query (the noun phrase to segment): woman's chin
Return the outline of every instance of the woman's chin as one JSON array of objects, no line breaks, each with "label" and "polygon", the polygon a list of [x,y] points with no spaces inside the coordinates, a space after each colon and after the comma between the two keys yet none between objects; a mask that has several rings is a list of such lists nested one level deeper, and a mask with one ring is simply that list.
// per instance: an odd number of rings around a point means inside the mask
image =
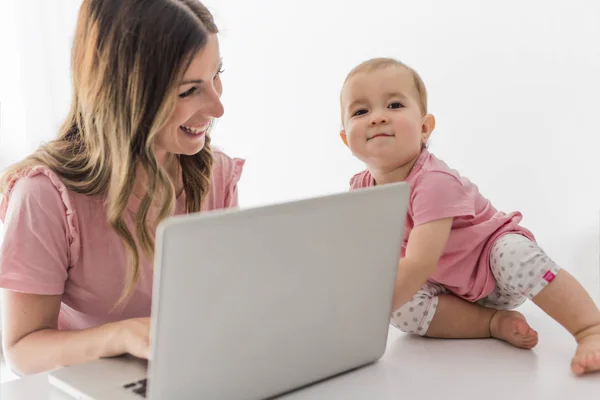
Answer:
[{"label": "woman's chin", "polygon": [[200,147],[197,147],[193,149],[189,148],[183,149],[182,150],[179,154],[179,155],[188,156],[192,156],[197,154],[201,152],[204,147],[204,146]]},{"label": "woman's chin", "polygon": [[179,145],[182,151],[183,150],[181,154],[186,155],[192,155],[196,154],[201,151],[204,147],[206,140],[206,131],[201,132],[196,134],[192,134],[180,128],[179,131]]}]

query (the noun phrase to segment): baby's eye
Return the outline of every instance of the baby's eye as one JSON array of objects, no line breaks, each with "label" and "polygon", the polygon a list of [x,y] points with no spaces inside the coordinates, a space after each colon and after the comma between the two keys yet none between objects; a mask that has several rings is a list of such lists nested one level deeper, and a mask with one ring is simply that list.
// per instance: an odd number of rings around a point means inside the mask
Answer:
[{"label": "baby's eye", "polygon": [[402,108],[403,107],[401,103],[397,102],[394,102],[389,105],[389,108],[394,109]]},{"label": "baby's eye", "polygon": [[363,115],[368,111],[365,109],[359,109],[361,110],[357,110],[353,115],[354,116],[358,116]]}]

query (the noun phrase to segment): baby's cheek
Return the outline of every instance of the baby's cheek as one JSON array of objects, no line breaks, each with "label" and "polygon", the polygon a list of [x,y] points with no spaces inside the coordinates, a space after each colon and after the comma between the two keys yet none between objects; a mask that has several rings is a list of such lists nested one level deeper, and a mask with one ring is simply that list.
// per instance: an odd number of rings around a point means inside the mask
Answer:
[{"label": "baby's cheek", "polygon": [[417,124],[412,121],[408,120],[399,121],[397,132],[402,136],[403,141],[412,142],[420,142],[420,134],[421,136],[420,128]]},{"label": "baby's cheek", "polygon": [[353,131],[348,131],[350,132],[347,137],[348,143],[351,150],[357,149],[358,150],[362,147],[364,147],[365,137],[363,133],[358,130],[351,130]]},{"label": "baby's cheek", "polygon": [[360,157],[364,152],[364,145],[362,145],[358,143],[355,141],[349,141],[349,148],[354,155]]}]

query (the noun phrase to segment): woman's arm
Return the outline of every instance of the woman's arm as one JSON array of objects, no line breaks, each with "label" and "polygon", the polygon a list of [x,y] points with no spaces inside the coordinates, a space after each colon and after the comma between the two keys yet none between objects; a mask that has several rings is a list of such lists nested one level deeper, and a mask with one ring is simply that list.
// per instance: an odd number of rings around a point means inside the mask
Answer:
[{"label": "woman's arm", "polygon": [[405,256],[399,262],[397,278],[394,292],[393,305],[393,311],[397,310],[409,301],[425,283],[434,272],[446,246],[452,225],[453,218],[444,218],[427,223],[414,227],[410,234],[407,245]]},{"label": "woman's arm", "polygon": [[62,295],[36,295],[7,290],[3,290],[2,302],[3,328],[3,346],[5,355],[10,366],[19,375],[26,375],[84,362],[104,357],[111,357],[129,352],[136,356],[147,358],[149,345],[149,318],[134,319],[111,323],[84,330],[62,331],[56,330]]}]

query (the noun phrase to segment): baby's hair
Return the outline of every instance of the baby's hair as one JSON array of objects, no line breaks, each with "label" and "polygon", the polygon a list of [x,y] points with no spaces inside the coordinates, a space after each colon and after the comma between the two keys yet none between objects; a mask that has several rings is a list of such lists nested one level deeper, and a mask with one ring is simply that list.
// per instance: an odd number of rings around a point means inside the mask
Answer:
[{"label": "baby's hair", "polygon": [[358,73],[363,72],[372,72],[387,67],[394,66],[407,69],[413,76],[415,87],[419,95],[419,104],[423,115],[427,114],[427,94],[425,84],[419,75],[415,70],[398,60],[391,58],[382,58],[372,58],[361,63],[352,69],[347,76],[344,82],[344,85],[352,77]]}]

